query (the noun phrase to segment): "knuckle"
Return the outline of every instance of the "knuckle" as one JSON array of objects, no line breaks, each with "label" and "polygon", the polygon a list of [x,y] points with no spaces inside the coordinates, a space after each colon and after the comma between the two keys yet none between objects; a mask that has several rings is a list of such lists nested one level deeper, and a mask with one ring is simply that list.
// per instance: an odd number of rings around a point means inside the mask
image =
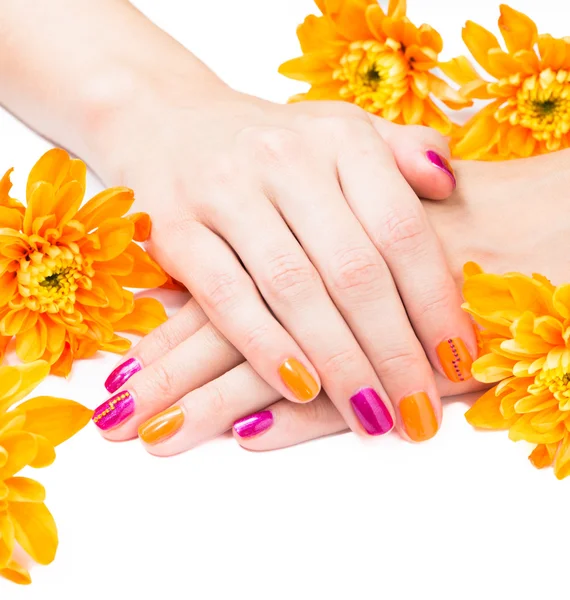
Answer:
[{"label": "knuckle", "polygon": [[352,292],[360,294],[367,293],[377,290],[384,277],[386,271],[382,264],[380,257],[376,251],[363,248],[352,248],[347,250],[345,249],[335,254],[331,271],[331,278],[333,287],[337,290],[343,292]]},{"label": "knuckle", "polygon": [[246,331],[243,336],[242,341],[244,354],[258,354],[266,351],[268,346],[269,334],[269,327],[265,324],[261,324]]},{"label": "knuckle", "polygon": [[359,362],[359,359],[357,351],[352,349],[340,350],[333,353],[326,358],[323,365],[323,372],[326,372],[330,376],[337,377],[349,373],[354,373]]},{"label": "knuckle", "polygon": [[217,273],[210,276],[209,280],[205,282],[204,291],[204,301],[209,308],[219,313],[224,313],[235,305],[239,298],[239,283],[236,277],[228,273]]},{"label": "knuckle", "polygon": [[426,223],[419,213],[412,211],[405,212],[397,210],[393,210],[386,216],[383,228],[377,240],[377,244],[381,251],[388,254],[416,252],[421,247],[422,243],[426,236]]},{"label": "knuckle", "polygon": [[409,377],[409,374],[417,370],[418,358],[413,352],[411,348],[399,347],[385,350],[379,358],[375,362],[376,369],[380,376],[401,377]]},{"label": "knuckle", "polygon": [[176,378],[168,366],[161,361],[156,361],[148,366],[143,373],[146,371],[146,376],[140,386],[144,388],[143,394],[149,398],[160,398],[162,399],[171,398],[176,388]]},{"label": "knuckle", "polygon": [[229,412],[229,404],[228,393],[218,381],[208,387],[205,417],[208,422],[213,423],[217,423],[221,421],[225,422],[228,418]]},{"label": "knuckle", "polygon": [[292,296],[297,297],[312,291],[318,285],[320,278],[316,269],[309,261],[298,255],[291,253],[277,255],[268,261],[268,274],[269,294],[276,296]]},{"label": "knuckle", "polygon": [[289,164],[297,160],[303,149],[303,145],[299,134],[289,129],[277,128],[272,128],[268,129],[262,129],[255,132],[253,141],[256,154],[260,160],[274,164]]},{"label": "knuckle", "polygon": [[206,169],[203,173],[205,180],[216,187],[226,187],[233,186],[240,176],[240,168],[235,159],[229,155],[222,155],[217,157],[209,163]]},{"label": "knuckle", "polygon": [[448,286],[443,285],[439,289],[437,286],[433,286],[430,290],[425,292],[419,304],[419,318],[424,317],[436,313],[441,314],[450,315],[453,301],[452,300],[453,295]]}]

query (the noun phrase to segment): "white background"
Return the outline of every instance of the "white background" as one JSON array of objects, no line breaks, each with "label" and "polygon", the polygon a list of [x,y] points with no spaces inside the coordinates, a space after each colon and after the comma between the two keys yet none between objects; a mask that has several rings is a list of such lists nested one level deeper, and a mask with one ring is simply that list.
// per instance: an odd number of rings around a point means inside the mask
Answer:
[{"label": "white background", "polygon": [[[75,600],[139,598],[206,600],[228,598],[260,599],[381,598],[391,599],[567,598],[570,480],[558,483],[551,470],[537,472],[526,459],[530,447],[508,441],[506,433],[477,433],[464,421],[465,402],[448,402],[441,431],[432,441],[419,445],[406,444],[395,436],[366,443],[350,433],[277,452],[255,454],[240,449],[231,438],[220,439],[173,459],[157,459],[146,454],[136,441],[120,445],[103,442],[92,425],[59,450],[56,464],[32,475],[47,485],[49,505],[60,527],[60,550],[53,566],[33,568],[33,586],[24,589],[0,580],[0,600]],[[315,8],[310,0],[140,0],[136,4],[162,27],[195,52],[235,87],[280,102],[303,87],[276,74],[279,63],[299,53],[294,28]],[[462,53],[460,27],[469,18],[494,28],[498,15],[498,0],[409,0],[409,13],[416,23],[429,22],[441,32],[446,42],[444,58]],[[0,171],[15,165],[16,189],[20,196],[29,167],[49,146],[8,115],[0,112]],[[76,364],[69,382],[53,378],[42,385],[41,392],[74,398],[92,407],[106,399],[102,382],[117,359],[111,355]],[[570,35],[568,0],[516,0],[513,6],[534,16],[542,32]],[[170,295],[167,302],[176,307],[183,298]],[[93,178],[90,193],[100,189]]]}]

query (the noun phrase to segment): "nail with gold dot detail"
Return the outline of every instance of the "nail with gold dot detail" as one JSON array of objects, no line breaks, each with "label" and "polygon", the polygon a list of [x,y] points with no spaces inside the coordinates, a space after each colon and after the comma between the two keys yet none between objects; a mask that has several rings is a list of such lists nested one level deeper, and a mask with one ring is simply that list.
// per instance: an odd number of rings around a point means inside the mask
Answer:
[{"label": "nail with gold dot detail", "polygon": [[96,426],[102,430],[108,430],[118,426],[131,416],[134,412],[135,407],[133,395],[127,391],[122,391],[110,398],[98,407],[94,412],[92,419]]}]

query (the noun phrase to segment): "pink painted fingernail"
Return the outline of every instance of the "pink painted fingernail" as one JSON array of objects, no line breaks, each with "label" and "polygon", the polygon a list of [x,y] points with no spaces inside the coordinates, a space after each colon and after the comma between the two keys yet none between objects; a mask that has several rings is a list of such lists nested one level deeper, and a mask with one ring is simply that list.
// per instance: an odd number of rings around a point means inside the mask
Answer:
[{"label": "pink painted fingernail", "polygon": [[392,429],[394,424],[393,419],[386,405],[373,388],[363,388],[351,397],[351,403],[354,411],[361,424],[369,435],[384,435]]},{"label": "pink painted fingernail", "polygon": [[242,438],[249,438],[263,433],[273,425],[273,416],[271,412],[266,410],[245,417],[235,422],[233,426],[237,434]]},{"label": "pink painted fingernail", "polygon": [[116,427],[130,417],[134,412],[135,406],[133,397],[129,391],[123,391],[110,398],[98,407],[94,412],[92,419],[95,425],[102,430],[107,430]]},{"label": "pink painted fingernail", "polygon": [[141,363],[135,358],[130,358],[115,369],[114,369],[105,382],[105,386],[108,392],[113,393],[121,387],[136,373],[142,369]]},{"label": "pink painted fingernail", "polygon": [[448,160],[444,157],[437,153],[431,150],[427,150],[426,155],[427,159],[437,168],[445,172],[449,176],[452,181],[454,189],[456,186],[456,180],[454,172],[452,167]]}]

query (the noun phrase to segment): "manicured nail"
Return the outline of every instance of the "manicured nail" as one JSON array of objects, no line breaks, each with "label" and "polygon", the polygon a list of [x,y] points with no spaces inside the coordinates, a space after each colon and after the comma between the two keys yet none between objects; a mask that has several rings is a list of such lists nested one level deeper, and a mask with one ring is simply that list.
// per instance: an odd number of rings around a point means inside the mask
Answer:
[{"label": "manicured nail", "polygon": [[130,358],[115,369],[114,369],[105,382],[105,387],[109,393],[113,393],[125,384],[133,375],[141,370],[142,366],[138,360],[134,358]]},{"label": "manicured nail", "polygon": [[370,388],[363,388],[351,397],[351,403],[354,411],[361,424],[369,435],[382,435],[390,431],[394,425],[392,417],[386,406],[374,389]]},{"label": "manicured nail", "polygon": [[404,428],[411,440],[418,442],[427,440],[433,437],[438,431],[438,423],[430,400],[427,394],[423,392],[419,392],[410,395],[402,399],[400,403],[399,408]]},{"label": "manicured nail", "polygon": [[92,418],[93,422],[102,430],[107,430],[118,426],[133,414],[135,406],[133,397],[129,391],[123,391],[107,400],[96,409]]},{"label": "manicured nail", "polygon": [[305,402],[313,399],[319,393],[319,387],[316,381],[302,364],[294,358],[289,358],[279,368],[279,373],[282,379],[285,384],[295,396],[299,400]]},{"label": "manicured nail", "polygon": [[182,427],[184,423],[184,411],[178,406],[174,406],[156,415],[152,418],[144,423],[139,427],[138,434],[142,441],[150,445],[159,443],[169,438],[178,432]]},{"label": "manicured nail", "polygon": [[271,412],[266,410],[250,415],[239,420],[234,423],[233,427],[237,434],[242,438],[250,438],[263,433],[273,425],[273,416]]},{"label": "manicured nail", "polygon": [[444,157],[437,153],[431,150],[427,150],[426,155],[427,159],[437,168],[445,172],[449,176],[452,181],[454,189],[456,186],[456,180],[454,172],[452,167],[448,160]]},{"label": "manicured nail", "polygon": [[471,378],[471,369],[473,361],[464,343],[461,338],[449,338],[441,342],[438,346],[436,351],[445,374],[451,382],[460,382],[465,381]]}]

